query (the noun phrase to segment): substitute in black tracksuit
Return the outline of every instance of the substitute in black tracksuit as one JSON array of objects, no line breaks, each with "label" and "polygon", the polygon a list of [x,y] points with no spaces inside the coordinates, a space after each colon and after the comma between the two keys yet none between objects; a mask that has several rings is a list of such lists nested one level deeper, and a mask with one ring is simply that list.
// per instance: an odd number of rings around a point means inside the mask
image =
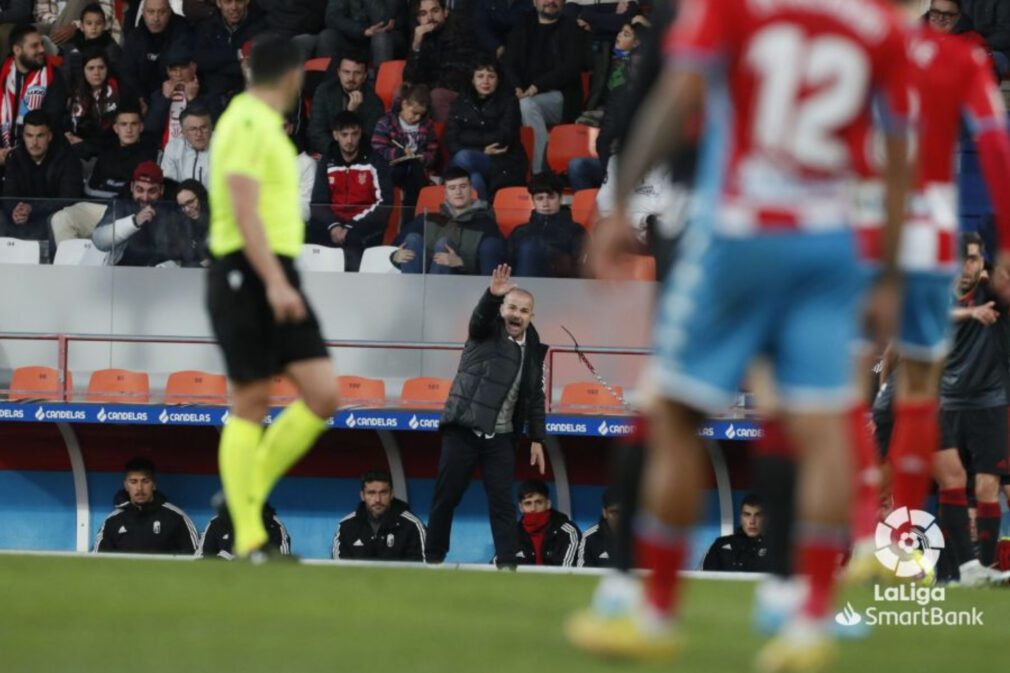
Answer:
[{"label": "substitute in black tracksuit", "polygon": [[546,435],[543,366],[547,349],[531,324],[533,316],[533,296],[511,284],[509,267],[501,266],[493,274],[490,287],[481,298],[471,317],[468,336],[441,420],[442,448],[429,522],[426,552],[429,562],[441,562],[448,551],[453,513],[469,483],[475,467],[480,464],[488,499],[492,533],[499,565],[514,566],[518,547],[516,528],[516,506],[512,494],[516,446],[519,434],[525,432],[532,441],[531,452],[542,474],[544,470],[542,442]]},{"label": "substitute in black tracksuit", "polygon": [[568,516],[552,508],[547,485],[543,480],[526,480],[519,486],[519,503],[522,515],[517,524],[517,530],[520,549],[516,556],[517,563],[527,565],[562,566],[574,567],[580,540],[580,532]]},{"label": "substitute in black tracksuit", "polygon": [[150,500],[141,504],[135,504],[125,489],[119,491],[114,498],[115,511],[107,517],[97,535],[95,550],[101,553],[110,552],[193,555],[197,547],[198,537],[196,529],[189,517],[180,509],[170,503],[160,491],[154,491]]},{"label": "substitute in black tracksuit", "polygon": [[[233,552],[234,538],[234,528],[227,508],[222,508],[219,514],[213,517],[208,524],[200,540],[197,556],[208,558],[214,558],[218,557],[230,560],[234,558]],[[267,545],[281,554],[286,556],[291,554],[291,539],[285,527],[270,504],[266,503],[263,508],[263,523],[269,537]]]},{"label": "substitute in black tracksuit", "polygon": [[760,572],[768,572],[768,551],[762,536],[750,537],[739,527],[735,533],[717,538],[708,551],[703,562],[703,570],[714,571]]},{"label": "substitute in black tracksuit", "polygon": [[621,510],[619,493],[616,488],[610,487],[603,493],[601,515],[597,524],[584,531],[579,547],[576,563],[577,567],[614,567],[616,563],[615,542],[615,531],[620,525]]},{"label": "substitute in black tracksuit", "polygon": [[332,558],[340,560],[410,561],[424,562],[425,528],[420,519],[411,512],[406,502],[393,498],[389,507],[379,518],[371,516],[365,502],[361,502],[355,511],[342,519],[339,524],[333,541]]}]

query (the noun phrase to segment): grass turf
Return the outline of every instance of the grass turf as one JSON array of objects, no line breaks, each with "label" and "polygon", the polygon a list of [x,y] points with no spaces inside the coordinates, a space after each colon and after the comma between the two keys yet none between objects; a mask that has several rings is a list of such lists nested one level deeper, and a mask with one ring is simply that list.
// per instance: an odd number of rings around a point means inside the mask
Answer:
[{"label": "grass turf", "polygon": [[[0,672],[86,673],[133,669],[146,673],[222,671],[237,672],[473,672],[672,670],[721,673],[750,670],[761,641],[749,628],[753,583],[692,581],[687,586],[686,626],[689,648],[675,666],[641,667],[596,661],[570,649],[562,639],[560,625],[566,613],[586,603],[596,578],[550,575],[279,565],[259,567],[221,562],[150,562],[106,559],[0,556]],[[912,671],[977,670],[990,666],[1004,649],[1010,621],[1010,593],[1001,590],[948,590],[945,609],[983,609],[984,627],[878,627],[868,640],[846,644],[837,671],[905,670]],[[845,597],[860,611],[871,604],[871,590],[847,591]]]}]

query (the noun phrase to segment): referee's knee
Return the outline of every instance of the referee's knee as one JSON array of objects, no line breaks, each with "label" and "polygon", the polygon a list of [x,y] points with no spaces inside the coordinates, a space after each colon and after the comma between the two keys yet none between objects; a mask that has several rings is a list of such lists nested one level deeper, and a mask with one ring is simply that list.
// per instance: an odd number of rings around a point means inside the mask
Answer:
[{"label": "referee's knee", "polygon": [[335,413],[339,405],[339,393],[336,381],[330,380],[320,383],[309,390],[304,390],[303,397],[304,402],[314,414],[320,418],[328,418]]}]

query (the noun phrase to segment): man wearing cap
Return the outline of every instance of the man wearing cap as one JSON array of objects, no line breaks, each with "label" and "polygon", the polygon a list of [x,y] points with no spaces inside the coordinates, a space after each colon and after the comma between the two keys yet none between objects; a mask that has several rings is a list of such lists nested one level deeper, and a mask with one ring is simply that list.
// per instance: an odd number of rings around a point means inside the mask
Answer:
[{"label": "man wearing cap", "polygon": [[164,192],[164,177],[161,169],[155,162],[147,161],[140,164],[134,172],[130,187],[132,198],[115,202],[108,208],[101,224],[96,228],[92,238],[97,249],[112,252],[112,263],[122,266],[177,266],[198,265],[197,252],[200,243],[193,239],[185,225],[184,218],[176,217],[171,202],[161,202]]},{"label": "man wearing cap", "polygon": [[180,46],[172,49],[165,57],[167,68],[167,76],[159,89],[151,94],[149,110],[145,118],[144,132],[152,137],[160,139],[160,146],[163,150],[171,141],[183,138],[181,118],[183,111],[189,106],[197,102],[206,107],[208,101],[201,94],[201,85],[197,75],[197,67],[193,60],[192,50],[187,46]]}]

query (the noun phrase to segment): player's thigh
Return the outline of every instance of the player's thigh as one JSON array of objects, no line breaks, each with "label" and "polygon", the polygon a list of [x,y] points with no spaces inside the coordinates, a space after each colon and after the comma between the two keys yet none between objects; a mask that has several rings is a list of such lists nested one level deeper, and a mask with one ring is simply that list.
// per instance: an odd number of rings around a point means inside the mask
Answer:
[{"label": "player's thigh", "polygon": [[909,273],[905,281],[898,346],[901,357],[907,361],[934,363],[943,359],[949,344],[950,317],[950,292],[952,275],[939,273]]},{"label": "player's thigh", "polygon": [[1000,476],[1010,472],[1009,446],[1007,410],[1004,406],[966,411],[964,427],[965,447],[970,457],[971,464],[969,468],[974,473]]},{"label": "player's thigh", "polygon": [[941,489],[962,489],[966,487],[968,478],[966,470],[961,459],[960,452],[956,449],[949,448],[938,451],[935,455],[933,461],[933,470],[935,479]]},{"label": "player's thigh", "polygon": [[949,449],[960,450],[965,443],[962,433],[962,415],[964,412],[959,410],[941,409],[938,416],[940,435],[940,445],[936,450],[945,450]]},{"label": "player's thigh", "polygon": [[776,313],[774,341],[770,346],[783,407],[798,412],[840,410],[852,404],[854,391],[853,355],[857,346],[859,311],[864,284],[851,236],[842,234],[805,237],[794,245],[791,275],[785,277],[789,284],[780,290],[779,309]]},{"label": "player's thigh", "polygon": [[659,303],[654,337],[656,354],[654,375],[660,397],[681,402],[694,409],[713,412],[727,408],[733,403],[749,362],[762,348],[773,320],[774,307],[766,300],[773,291],[767,267],[756,256],[753,241],[713,239],[689,230],[682,257],[674,268]]}]

